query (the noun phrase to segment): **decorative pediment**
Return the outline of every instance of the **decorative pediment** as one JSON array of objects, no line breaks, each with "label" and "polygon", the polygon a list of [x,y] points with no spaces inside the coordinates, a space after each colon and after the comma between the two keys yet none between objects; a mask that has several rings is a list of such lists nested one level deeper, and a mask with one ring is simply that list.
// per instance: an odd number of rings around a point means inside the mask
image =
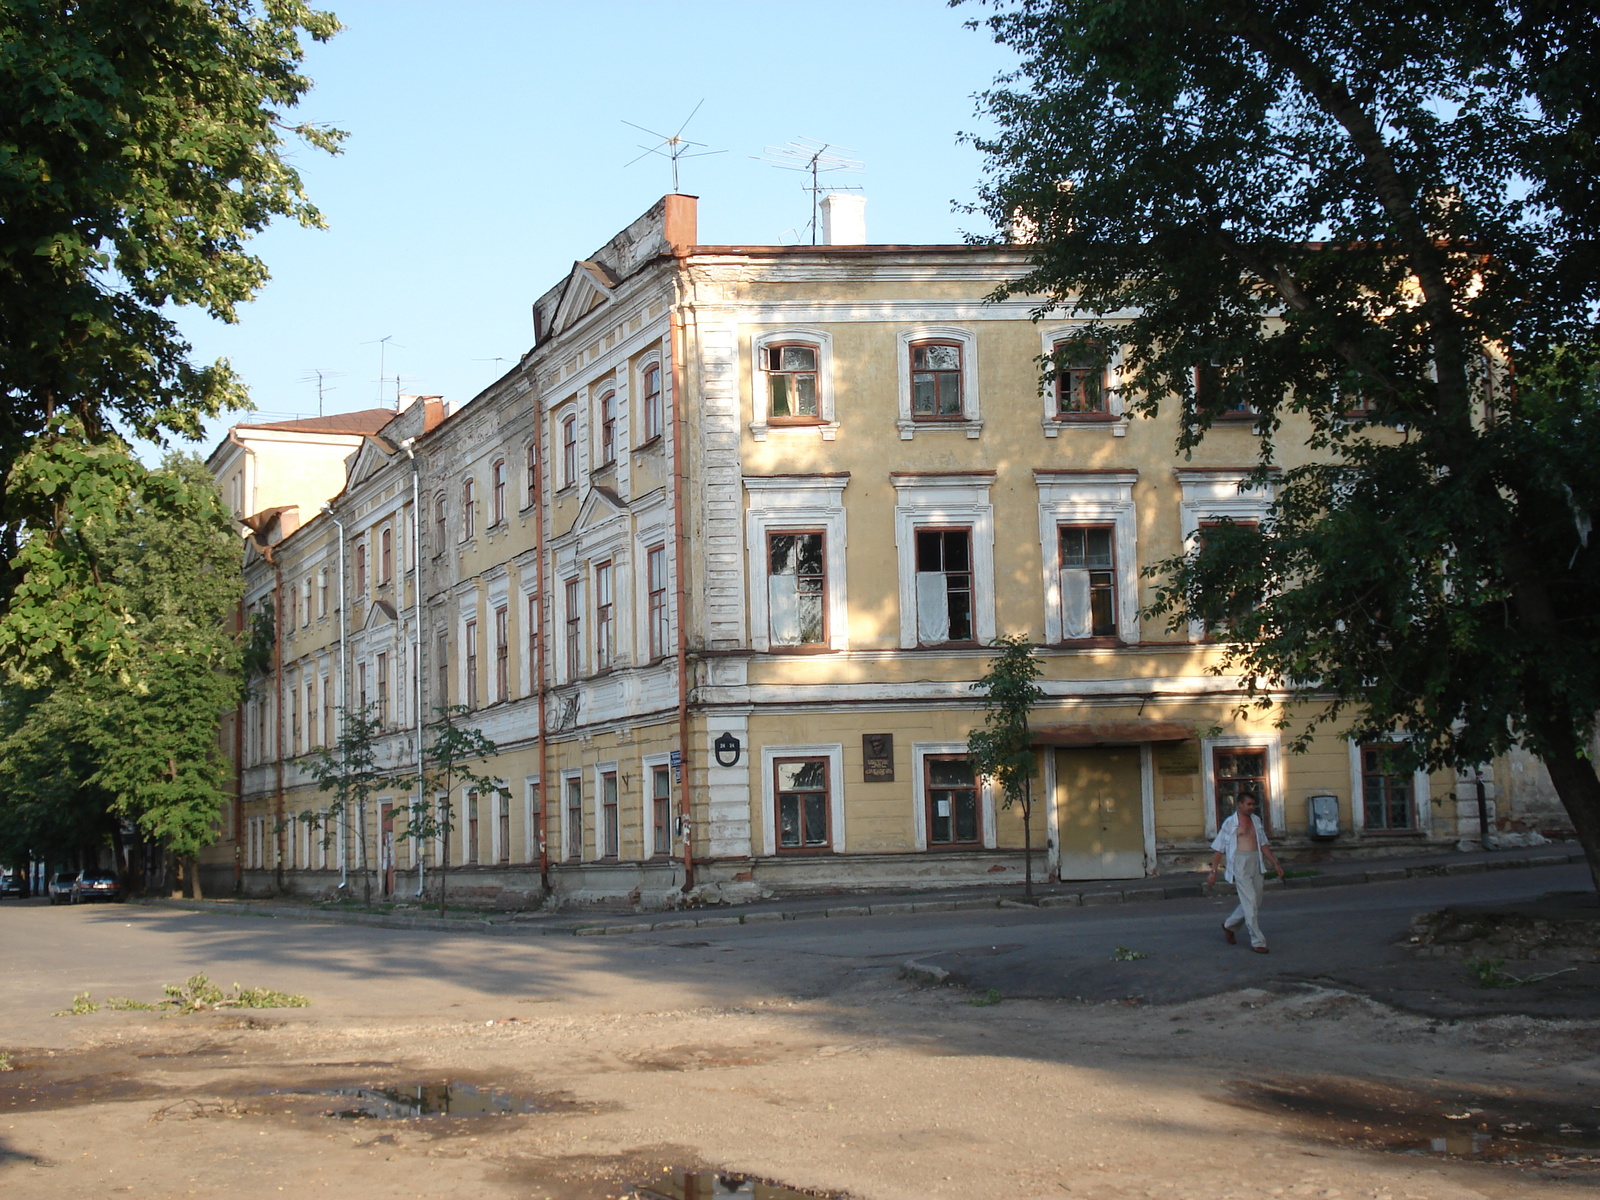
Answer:
[{"label": "decorative pediment", "polygon": [[375,436],[366,436],[357,451],[347,459],[347,490],[356,487],[389,463],[395,454],[395,447],[385,439]]},{"label": "decorative pediment", "polygon": [[397,612],[393,605],[386,599],[377,599],[369,606],[362,626],[363,630],[368,630],[386,625],[393,624],[397,619]]},{"label": "decorative pediment", "polygon": [[556,310],[552,332],[560,333],[611,299],[615,288],[619,282],[606,267],[595,261],[581,260],[575,262]]},{"label": "decorative pediment", "polygon": [[618,517],[626,514],[627,506],[615,492],[605,486],[592,486],[581,505],[573,529],[579,531],[603,525]]}]

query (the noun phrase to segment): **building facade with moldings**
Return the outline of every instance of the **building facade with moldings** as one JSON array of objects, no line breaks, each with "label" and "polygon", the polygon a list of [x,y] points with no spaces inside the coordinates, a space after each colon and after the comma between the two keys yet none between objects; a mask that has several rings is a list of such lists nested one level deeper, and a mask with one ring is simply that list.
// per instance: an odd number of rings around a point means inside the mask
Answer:
[{"label": "building facade with moldings", "polygon": [[[305,771],[312,754],[335,737],[340,703],[379,705],[386,728],[379,759],[402,780],[440,705],[458,705],[496,745],[494,794],[432,797],[453,813],[452,892],[483,904],[613,901],[662,906],[693,886],[711,898],[844,887],[947,886],[1021,879],[1024,822],[966,762],[966,737],[984,718],[975,688],[1001,633],[1038,643],[1046,698],[1037,711],[1036,871],[1056,879],[1136,878],[1201,854],[1238,792],[1256,792],[1273,835],[1291,848],[1380,854],[1476,835],[1475,792],[1448,776],[1394,771],[1381,750],[1327,735],[1292,755],[1270,712],[1239,713],[1235,681],[1210,673],[1219,651],[1200,628],[1169,629],[1140,615],[1153,596],[1145,567],[1181,552],[1213,520],[1260,520],[1271,494],[1243,486],[1259,449],[1249,414],[1217,425],[1188,459],[1175,458],[1176,405],[1151,420],[1124,414],[1116,367],[1071,369],[1042,386],[1039,361],[1076,332],[1066,315],[1035,319],[1029,298],[988,299],[1026,267],[1024,247],[867,245],[857,197],[829,197],[822,246],[726,246],[700,242],[694,197],[667,196],[534,303],[534,345],[498,382],[446,417],[435,400],[413,404],[350,455],[343,489],[294,530],[253,529],[247,604],[283,612],[282,660],[245,713],[237,831],[210,856],[215,870],[236,859],[241,887],[326,892],[362,869],[398,896],[427,883],[442,848],[403,837],[409,784],[399,783],[353,826],[319,840],[285,819],[326,805]],[[1338,836],[1312,839],[1307,805],[1314,795],[1336,798]],[[1302,439],[1291,418],[1276,440],[1288,467]],[[348,599],[336,614],[328,582],[342,574]]]}]

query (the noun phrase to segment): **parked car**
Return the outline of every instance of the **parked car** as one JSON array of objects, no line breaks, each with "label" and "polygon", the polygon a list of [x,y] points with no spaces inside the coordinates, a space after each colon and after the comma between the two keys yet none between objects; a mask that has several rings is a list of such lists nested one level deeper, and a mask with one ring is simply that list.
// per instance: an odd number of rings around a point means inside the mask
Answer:
[{"label": "parked car", "polygon": [[79,903],[97,900],[107,900],[118,901],[122,899],[122,889],[119,879],[113,872],[97,871],[81,871],[74,881],[72,889],[72,902]]},{"label": "parked car", "polygon": [[0,872],[0,897],[11,896],[19,898],[27,898],[29,894],[26,874],[19,872]]},{"label": "parked car", "polygon": [[49,904],[54,905],[73,902],[73,887],[76,877],[72,872],[61,872],[52,876],[48,884]]}]

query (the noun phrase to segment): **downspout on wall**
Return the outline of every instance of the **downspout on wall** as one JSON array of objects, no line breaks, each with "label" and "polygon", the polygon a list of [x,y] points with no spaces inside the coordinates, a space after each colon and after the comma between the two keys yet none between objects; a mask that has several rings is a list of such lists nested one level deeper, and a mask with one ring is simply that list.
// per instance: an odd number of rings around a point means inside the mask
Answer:
[{"label": "downspout on wall", "polygon": [[686,260],[690,245],[674,243],[672,249],[676,271],[675,288],[677,295],[670,311],[673,428],[672,465],[677,624],[676,650],[677,664],[677,718],[680,759],[679,802],[684,873],[683,892],[692,890],[695,878],[690,748],[688,646],[688,533],[685,522],[685,493],[687,486],[687,431],[684,359],[686,353],[682,309],[689,296]]},{"label": "downspout on wall", "polygon": [[533,477],[535,536],[537,540],[535,579],[534,669],[536,676],[534,683],[537,700],[537,749],[539,801],[538,856],[543,896],[548,897],[552,894],[548,840],[549,816],[547,713],[548,678],[545,637],[545,552],[543,486],[543,439],[546,422],[535,389],[534,396],[535,431],[532,443],[534,454]]}]

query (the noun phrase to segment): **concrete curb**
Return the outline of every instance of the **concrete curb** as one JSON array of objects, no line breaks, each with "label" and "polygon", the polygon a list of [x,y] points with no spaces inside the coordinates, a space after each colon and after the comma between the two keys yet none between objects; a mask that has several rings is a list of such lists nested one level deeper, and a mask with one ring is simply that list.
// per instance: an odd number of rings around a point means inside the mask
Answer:
[{"label": "concrete curb", "polygon": [[[1121,888],[1101,888],[1075,892],[1052,892],[1031,905],[1009,897],[980,897],[842,904],[834,907],[730,913],[720,909],[695,918],[679,912],[658,919],[621,917],[611,922],[545,924],[527,919],[445,919],[307,909],[286,905],[249,907],[233,901],[151,900],[142,903],[185,910],[299,920],[311,923],[364,925],[377,928],[482,934],[586,937],[683,931],[783,921],[914,915],[918,913],[985,910],[1006,911],[1164,901],[1233,894],[1226,886],[1195,884],[1160,885],[1143,880]],[[1437,862],[1402,868],[1396,867],[1269,880],[1268,886],[1290,889],[1321,888],[1482,873],[1491,871],[1581,864],[1586,861],[1580,850],[1561,855],[1528,855],[1487,861]]]}]

